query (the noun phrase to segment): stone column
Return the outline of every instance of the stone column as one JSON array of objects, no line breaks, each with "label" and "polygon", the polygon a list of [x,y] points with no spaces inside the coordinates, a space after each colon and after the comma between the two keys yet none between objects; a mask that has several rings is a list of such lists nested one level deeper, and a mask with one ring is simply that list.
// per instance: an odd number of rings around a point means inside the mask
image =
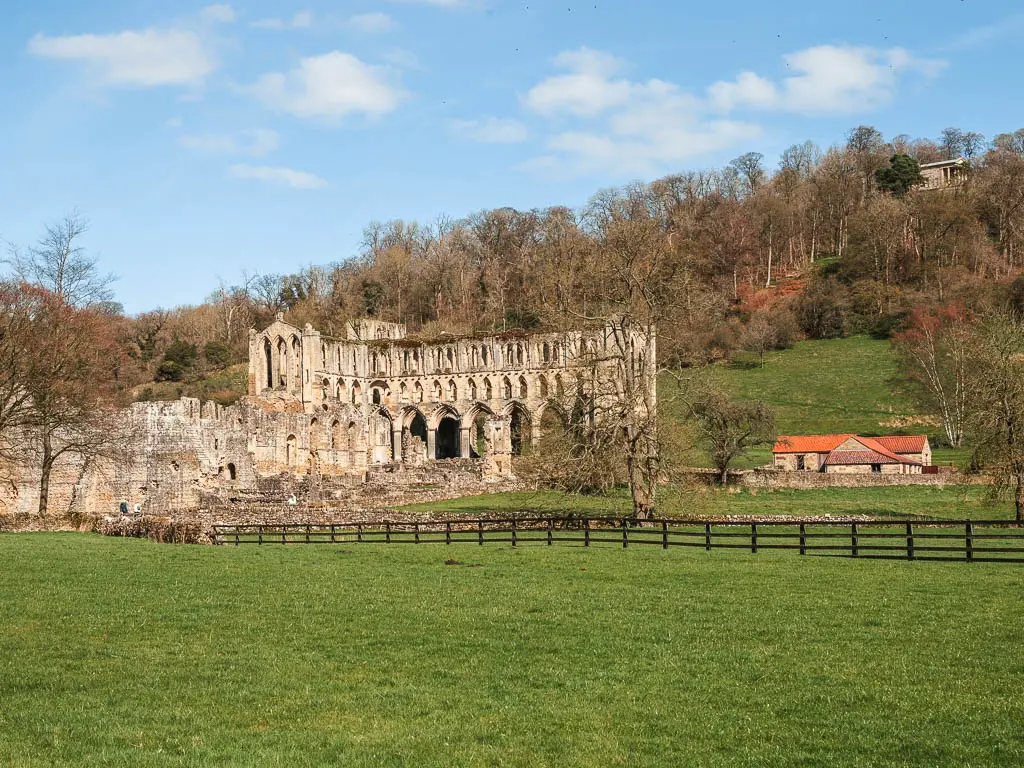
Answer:
[{"label": "stone column", "polygon": [[462,427],[460,430],[460,458],[467,459],[471,457],[470,449],[471,447],[471,428],[467,427]]},{"label": "stone column", "polygon": [[436,429],[428,427],[427,434],[427,460],[436,460]]},{"label": "stone column", "polygon": [[396,463],[402,462],[402,429],[400,425],[397,428],[393,427],[392,432],[393,461]]},{"label": "stone column", "polygon": [[541,438],[541,426],[538,418],[535,417],[531,422],[531,443],[533,447],[539,446]]}]

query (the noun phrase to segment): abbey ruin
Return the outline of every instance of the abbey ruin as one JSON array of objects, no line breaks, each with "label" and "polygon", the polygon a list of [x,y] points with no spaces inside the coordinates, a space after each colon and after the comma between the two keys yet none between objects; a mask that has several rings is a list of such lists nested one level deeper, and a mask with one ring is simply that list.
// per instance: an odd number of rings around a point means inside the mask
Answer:
[{"label": "abbey ruin", "polygon": [[[111,514],[125,507],[158,514],[213,508],[239,500],[279,502],[297,495],[343,506],[416,500],[415,489],[429,489],[436,498],[465,495],[514,484],[514,458],[538,444],[546,431],[600,420],[601,405],[621,389],[622,357],[616,350],[622,331],[608,326],[568,332],[534,333],[517,330],[499,334],[428,339],[409,337],[404,325],[373,320],[347,323],[344,338],[332,338],[311,327],[297,328],[279,316],[265,330],[249,330],[248,395],[229,407],[187,398],[176,401],[137,403],[124,411],[124,448],[117,460],[68,460],[55,471],[51,496],[53,509],[85,515]],[[20,468],[0,496],[7,512],[30,513],[37,498],[33,467]],[[654,375],[642,383],[654,400]],[[653,356],[654,339],[640,346]]]}]

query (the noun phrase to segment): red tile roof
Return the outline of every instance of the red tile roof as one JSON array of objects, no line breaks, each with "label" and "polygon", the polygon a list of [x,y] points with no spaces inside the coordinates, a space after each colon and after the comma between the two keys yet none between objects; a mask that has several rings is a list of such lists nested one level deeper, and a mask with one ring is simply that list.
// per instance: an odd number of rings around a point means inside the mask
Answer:
[{"label": "red tile roof", "polygon": [[915,435],[913,436],[887,436],[872,438],[878,443],[890,451],[898,454],[913,453],[923,453],[927,439],[926,435]]},{"label": "red tile roof", "polygon": [[893,464],[898,463],[903,463],[903,461],[897,457],[890,455],[886,455],[873,451],[832,451],[825,460],[825,464],[830,466],[841,465]]},{"label": "red tile roof", "polygon": [[849,434],[833,435],[783,436],[778,437],[773,449],[773,453],[827,453],[832,451],[847,439],[855,435]]},{"label": "red tile roof", "polygon": [[[819,453],[830,454],[825,464],[841,464],[905,463],[915,465],[921,463],[901,455],[907,453],[922,453],[927,436],[892,436],[877,438],[868,438],[850,434],[834,435],[788,436],[780,436],[773,448],[773,453]],[[852,437],[868,450],[862,451],[835,451],[839,446]],[[875,455],[878,459],[863,459],[867,455]],[[840,454],[842,459],[831,460],[836,454]],[[859,454],[862,460],[853,460]]]}]

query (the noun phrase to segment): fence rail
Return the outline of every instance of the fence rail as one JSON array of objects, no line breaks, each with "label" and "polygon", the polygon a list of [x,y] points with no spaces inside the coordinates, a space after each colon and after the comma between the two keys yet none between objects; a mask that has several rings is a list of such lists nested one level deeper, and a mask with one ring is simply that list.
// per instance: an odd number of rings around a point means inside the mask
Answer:
[{"label": "fence rail", "polygon": [[761,521],[647,520],[572,517],[568,518],[498,518],[444,521],[361,523],[214,525],[214,543],[219,545],[322,544],[359,543],[405,544],[509,544],[513,547],[564,544],[587,547],[614,545],[626,548],[632,545],[745,551],[787,550],[807,555],[885,559],[954,560],[969,562],[1024,562],[1024,531],[1011,521],[859,521],[855,522],[783,520]]}]

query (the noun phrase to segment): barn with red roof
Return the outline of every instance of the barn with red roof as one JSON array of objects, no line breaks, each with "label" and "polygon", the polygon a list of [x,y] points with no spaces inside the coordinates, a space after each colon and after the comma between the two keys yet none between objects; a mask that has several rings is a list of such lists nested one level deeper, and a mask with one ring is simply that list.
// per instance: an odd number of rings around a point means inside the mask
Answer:
[{"label": "barn with red roof", "polygon": [[921,474],[924,467],[931,465],[931,449],[926,435],[902,436],[865,437],[852,434],[825,435],[779,436],[773,448],[773,466],[781,470],[842,473]]}]

